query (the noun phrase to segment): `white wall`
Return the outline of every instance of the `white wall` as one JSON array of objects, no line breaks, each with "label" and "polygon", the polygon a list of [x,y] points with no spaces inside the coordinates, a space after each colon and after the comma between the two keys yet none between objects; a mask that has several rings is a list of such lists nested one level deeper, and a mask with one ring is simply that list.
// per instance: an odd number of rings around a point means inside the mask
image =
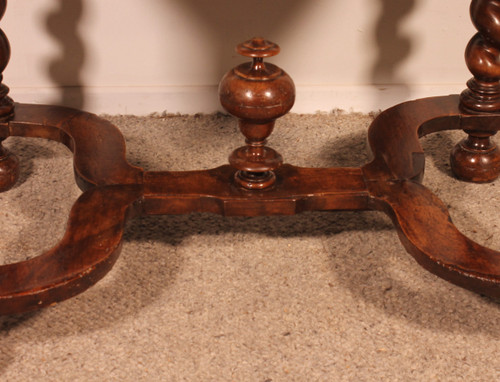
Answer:
[{"label": "white wall", "polygon": [[[244,59],[234,54],[234,45],[257,34],[279,43],[283,53],[272,59],[292,76],[297,86],[297,100],[294,112],[328,111],[336,108],[359,111],[378,110],[411,98],[460,92],[470,75],[464,64],[463,52],[474,31],[468,16],[469,0],[232,0],[11,0],[1,25],[12,45],[12,58],[4,74],[4,81],[11,89],[11,96],[18,102],[63,103],[82,107],[93,112],[147,114],[153,112],[210,112],[219,109],[216,86],[223,73]],[[384,60],[377,59],[382,52]]]}]

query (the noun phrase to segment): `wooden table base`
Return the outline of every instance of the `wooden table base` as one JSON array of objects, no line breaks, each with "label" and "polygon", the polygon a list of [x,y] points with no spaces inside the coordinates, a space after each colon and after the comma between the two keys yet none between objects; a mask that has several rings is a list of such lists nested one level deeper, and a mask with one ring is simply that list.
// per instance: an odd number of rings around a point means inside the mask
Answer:
[{"label": "wooden table base", "polygon": [[[5,84],[0,95],[0,140],[13,136],[46,138],[65,144],[74,154],[74,166],[77,183],[84,191],[71,210],[65,235],[54,248],[30,260],[0,266],[0,315],[14,314],[42,308],[82,292],[98,281],[111,269],[119,254],[126,220],[142,215],[208,212],[231,216],[288,215],[314,210],[379,210],[390,216],[407,251],[427,270],[455,284],[488,296],[500,297],[500,253],[481,246],[461,234],[453,224],[444,204],[421,184],[425,160],[419,138],[438,131],[456,129],[466,130],[472,137],[451,155],[456,169],[465,168],[470,180],[487,181],[494,179],[500,171],[498,151],[489,138],[500,129],[500,108],[491,92],[485,96],[484,92],[498,86],[499,77],[489,81],[478,74],[466,94],[417,100],[396,106],[379,114],[367,132],[374,160],[360,168],[303,168],[281,163],[281,156],[265,145],[275,119],[287,112],[293,102],[293,84],[281,69],[264,65],[262,58],[277,53],[277,48],[262,39],[255,39],[239,50],[255,60],[245,68],[239,68],[221,83],[221,98],[225,107],[240,118],[240,125],[247,144],[230,155],[230,164],[206,171],[162,172],[146,172],[129,164],[125,158],[125,142],[119,130],[107,121],[88,113],[62,107],[15,104],[8,98]],[[0,147],[0,186],[4,191],[14,185],[18,174],[17,159]],[[274,97],[261,98],[256,104],[245,103],[234,95],[242,89],[254,92],[254,99],[279,89]],[[495,15],[498,1],[473,1],[471,10]],[[9,52],[7,40],[2,32],[0,48],[0,70],[4,69],[8,61]],[[483,166],[470,166],[470,157],[478,158]],[[5,11],[6,1],[0,0],[0,15]],[[477,110],[487,102],[495,104],[485,110]],[[257,55],[256,51],[266,51],[264,56]],[[278,102],[279,110],[269,103]],[[463,151],[469,153],[464,163]],[[275,89],[273,81],[281,81]],[[473,97],[475,102],[463,102]],[[253,82],[248,89],[246,80]]]}]

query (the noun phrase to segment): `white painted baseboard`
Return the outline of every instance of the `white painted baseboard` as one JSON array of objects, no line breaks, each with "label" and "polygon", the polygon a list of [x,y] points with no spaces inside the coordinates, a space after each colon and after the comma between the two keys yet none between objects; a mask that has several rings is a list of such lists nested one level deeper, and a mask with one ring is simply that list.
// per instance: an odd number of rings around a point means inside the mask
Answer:
[{"label": "white painted baseboard", "polygon": [[[83,109],[97,114],[121,114],[148,115],[154,113],[179,113],[183,114],[210,113],[222,110],[219,104],[217,93],[217,86],[188,86],[184,87],[107,87],[65,88],[66,99],[83,99]],[[360,112],[366,113],[385,109],[394,105],[408,100],[433,96],[460,93],[465,87],[464,83],[440,85],[384,86],[297,86],[297,97],[292,112],[301,113],[327,112],[338,109],[347,111]],[[55,88],[11,88],[10,96],[17,102],[45,104],[60,104],[62,90]]]}]

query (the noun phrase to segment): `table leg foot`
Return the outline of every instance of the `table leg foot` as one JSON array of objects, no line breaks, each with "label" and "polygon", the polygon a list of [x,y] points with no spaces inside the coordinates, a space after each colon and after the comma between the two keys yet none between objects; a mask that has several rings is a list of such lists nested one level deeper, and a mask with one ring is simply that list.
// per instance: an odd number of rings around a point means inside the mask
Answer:
[{"label": "table leg foot", "polygon": [[482,183],[490,182],[496,180],[500,175],[500,151],[497,145],[493,142],[489,133],[476,133],[470,133],[467,138],[458,143],[452,151],[450,158],[450,162],[452,170],[456,177],[462,180],[471,182]]}]

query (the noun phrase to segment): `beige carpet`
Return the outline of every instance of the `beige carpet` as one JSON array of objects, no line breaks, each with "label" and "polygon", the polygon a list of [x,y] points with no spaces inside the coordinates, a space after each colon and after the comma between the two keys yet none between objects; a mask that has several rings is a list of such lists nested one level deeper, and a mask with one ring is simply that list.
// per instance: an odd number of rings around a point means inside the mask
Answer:
[{"label": "beige carpet", "polygon": [[[230,218],[208,215],[149,217],[130,222],[121,256],[113,270],[102,281],[82,295],[35,314],[0,318],[0,381],[434,381],[500,381],[500,304],[452,285],[422,270],[403,249],[389,220],[378,212],[340,212],[336,213],[309,213],[294,217]],[[55,244],[63,233],[67,214],[79,191],[73,181],[71,155],[62,145],[35,139],[9,139],[8,144],[22,159],[22,179],[15,189],[0,195],[0,245],[3,264],[30,257]],[[201,116],[110,117],[127,138],[129,160],[149,170],[211,168],[225,163],[230,151],[244,142],[231,118],[220,115]],[[372,116],[338,113],[311,115],[290,115],[281,120],[269,142],[290,163],[306,166],[360,166],[367,161],[365,136]],[[448,204],[456,225],[474,240],[500,250],[500,182],[484,185],[465,184],[452,179],[447,162],[449,150],[462,134],[457,132],[437,134],[423,141],[428,158],[425,183]]]}]

